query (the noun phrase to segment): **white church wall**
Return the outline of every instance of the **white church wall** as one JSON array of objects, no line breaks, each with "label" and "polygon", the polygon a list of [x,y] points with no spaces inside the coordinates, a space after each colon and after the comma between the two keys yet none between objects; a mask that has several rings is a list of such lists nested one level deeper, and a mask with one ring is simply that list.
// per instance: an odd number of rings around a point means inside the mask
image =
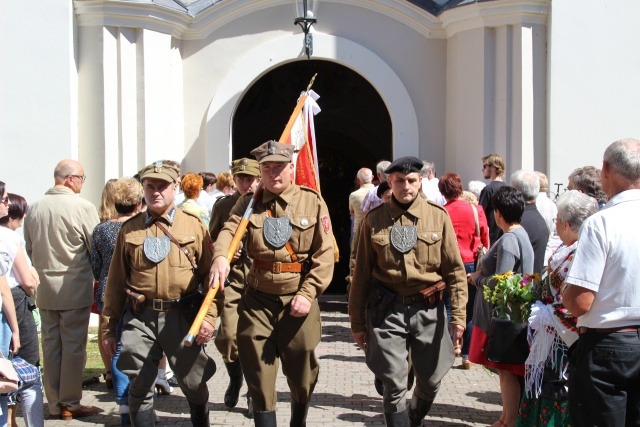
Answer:
[{"label": "white church wall", "polygon": [[483,27],[461,31],[451,36],[448,41],[447,70],[447,138],[446,169],[460,174],[465,186],[471,180],[482,179],[481,158],[489,153],[499,153],[505,158],[507,165],[506,178],[516,169],[544,169],[546,152],[546,70],[544,66],[546,33],[544,24],[515,24],[487,28]]},{"label": "white church wall", "polygon": [[79,61],[80,109],[78,130],[82,144],[80,159],[96,178],[85,183],[90,199],[98,203],[105,180],[124,176],[132,176],[143,166],[159,159],[182,159],[184,152],[184,124],[182,60],[179,48],[181,41],[173,38],[169,35],[149,30],[118,27],[83,26],[78,30],[81,38]]},{"label": "white church wall", "polygon": [[58,161],[67,158],[77,158],[79,152],[77,130],[77,87],[75,23],[72,2],[66,1],[38,2],[37,6],[25,8],[24,2],[1,1],[0,6],[0,55],[2,62],[0,69],[0,141],[4,154],[0,157],[0,179],[7,183],[9,191],[22,195],[31,203],[41,197],[47,189],[53,186],[53,170]]},{"label": "white church wall", "polygon": [[640,2],[633,0],[600,1],[590,0],[565,0],[552,2],[552,17],[549,30],[549,143],[550,188],[557,181],[566,187],[568,174],[576,168],[587,165],[601,167],[604,150],[611,142],[626,137],[640,138],[640,25]]},{"label": "white church wall", "polygon": [[[417,32],[398,22],[375,12],[334,3],[322,3],[318,16],[319,22],[314,27],[314,58],[334,61],[351,68],[369,80],[387,103],[395,95],[375,85],[385,85],[390,79],[375,81],[373,75],[382,73],[381,67],[403,86],[402,90],[408,93],[409,100],[391,112],[395,128],[394,152],[399,155],[408,154],[433,157],[435,162],[442,162],[444,158],[445,78],[445,41],[440,39],[426,39]],[[200,169],[204,158],[200,153],[206,151],[207,167],[227,167],[232,114],[244,91],[252,82],[271,68],[302,57],[302,33],[293,24],[294,13],[290,5],[283,5],[236,18],[231,25],[220,26],[204,40],[184,40],[186,118],[192,125],[186,126],[186,144],[190,145],[185,163],[191,168]],[[403,129],[406,120],[417,120],[417,134]],[[220,103],[211,103],[220,91],[232,91]],[[219,86],[234,80],[243,80],[242,85],[231,89]],[[217,119],[214,124],[204,122],[203,112]],[[206,108],[224,109],[223,113],[216,111],[206,111]],[[253,63],[242,71],[240,64]],[[376,59],[363,59],[369,55],[374,55]],[[210,139],[211,131],[216,131],[216,136]],[[376,31],[362,31],[369,28]],[[416,146],[412,149],[402,148]],[[322,97],[319,102],[322,108]]]}]

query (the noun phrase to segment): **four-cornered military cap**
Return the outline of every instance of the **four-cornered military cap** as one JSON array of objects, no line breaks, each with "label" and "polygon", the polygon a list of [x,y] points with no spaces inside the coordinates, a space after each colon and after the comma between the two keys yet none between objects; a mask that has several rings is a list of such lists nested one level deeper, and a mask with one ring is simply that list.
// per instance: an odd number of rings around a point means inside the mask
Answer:
[{"label": "four-cornered military cap", "polygon": [[162,161],[158,161],[151,164],[142,169],[139,173],[141,181],[147,178],[153,178],[163,180],[169,182],[177,182],[179,172],[177,168],[167,163],[163,163]]},{"label": "four-cornered military cap", "polygon": [[259,164],[271,161],[274,162],[291,162],[293,154],[293,146],[289,144],[285,144],[272,140],[264,143],[250,152],[255,156]]},{"label": "four-cornered military cap", "polygon": [[419,159],[415,157],[411,156],[406,156],[398,159],[391,163],[384,172],[385,174],[389,174],[393,172],[401,172],[406,174],[414,172],[420,172],[423,166],[423,162]]},{"label": "four-cornered military cap", "polygon": [[257,161],[253,159],[243,158],[232,161],[231,174],[233,175],[243,174],[252,176],[259,177],[260,175],[259,165]]}]

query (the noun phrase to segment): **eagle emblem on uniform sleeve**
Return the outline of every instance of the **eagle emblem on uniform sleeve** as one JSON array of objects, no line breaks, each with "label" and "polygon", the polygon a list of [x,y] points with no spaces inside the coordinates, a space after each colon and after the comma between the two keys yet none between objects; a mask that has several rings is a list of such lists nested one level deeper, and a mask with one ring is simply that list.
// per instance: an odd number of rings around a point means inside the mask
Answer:
[{"label": "eagle emblem on uniform sleeve", "polygon": [[321,222],[324,232],[328,234],[330,231],[331,227],[330,220],[328,216],[329,215],[323,215],[321,218]]}]

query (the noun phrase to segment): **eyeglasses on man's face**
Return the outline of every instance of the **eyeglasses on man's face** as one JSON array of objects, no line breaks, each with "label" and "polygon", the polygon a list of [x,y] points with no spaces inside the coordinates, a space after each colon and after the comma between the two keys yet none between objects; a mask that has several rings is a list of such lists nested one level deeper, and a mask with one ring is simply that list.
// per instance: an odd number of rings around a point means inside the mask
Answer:
[{"label": "eyeglasses on man's face", "polygon": [[483,169],[488,168],[492,167],[491,166],[490,164],[483,164]]},{"label": "eyeglasses on man's face", "polygon": [[68,177],[77,178],[83,183],[85,182],[86,178],[86,174],[82,174],[84,175],[68,175]]}]

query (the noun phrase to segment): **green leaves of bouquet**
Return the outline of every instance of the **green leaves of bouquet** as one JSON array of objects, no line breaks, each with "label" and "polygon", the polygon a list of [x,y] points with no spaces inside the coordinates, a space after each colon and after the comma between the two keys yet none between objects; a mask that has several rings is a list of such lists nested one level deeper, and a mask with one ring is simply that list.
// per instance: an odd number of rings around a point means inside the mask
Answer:
[{"label": "green leaves of bouquet", "polygon": [[537,298],[537,285],[540,280],[540,274],[514,274],[511,270],[503,274],[492,276],[491,280],[495,285],[494,287],[486,286],[483,293],[484,299],[494,305],[493,311],[496,316],[503,319],[509,319],[514,323],[525,323],[530,315],[531,307]]}]

